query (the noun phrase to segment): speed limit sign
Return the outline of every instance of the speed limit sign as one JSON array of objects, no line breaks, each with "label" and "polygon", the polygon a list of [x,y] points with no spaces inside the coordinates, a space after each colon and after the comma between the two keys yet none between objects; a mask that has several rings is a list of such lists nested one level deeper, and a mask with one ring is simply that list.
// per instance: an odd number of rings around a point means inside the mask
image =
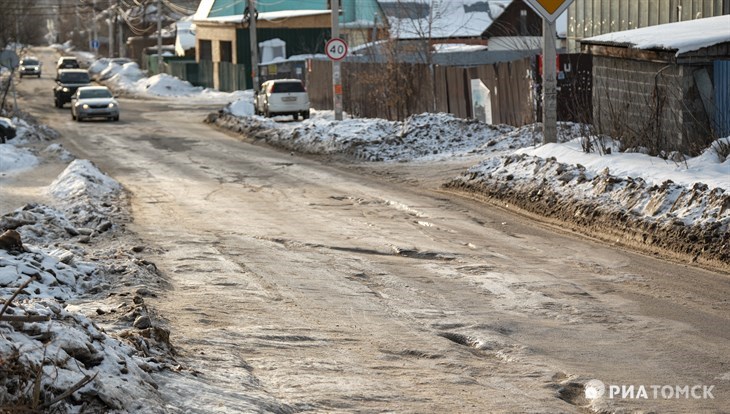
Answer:
[{"label": "speed limit sign", "polygon": [[342,60],[347,54],[348,48],[347,44],[343,39],[339,38],[334,38],[329,40],[326,44],[325,49],[326,55],[331,59],[337,61]]}]

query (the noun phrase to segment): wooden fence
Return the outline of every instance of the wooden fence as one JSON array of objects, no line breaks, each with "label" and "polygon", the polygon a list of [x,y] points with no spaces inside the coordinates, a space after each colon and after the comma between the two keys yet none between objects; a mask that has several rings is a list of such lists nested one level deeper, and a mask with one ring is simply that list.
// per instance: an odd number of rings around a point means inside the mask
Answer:
[{"label": "wooden fence", "polygon": [[[519,126],[534,122],[534,114],[532,94],[532,74],[530,58],[511,62],[473,67],[431,66],[423,64],[363,63],[342,62],[343,110],[357,117],[378,118],[401,120],[411,115],[426,112],[446,112],[462,118],[475,118],[473,105],[472,80],[480,80],[489,91],[491,106],[491,121],[495,124],[507,124]],[[323,109],[333,109],[331,62],[322,60],[312,60],[307,75],[307,87],[313,107]]]}]

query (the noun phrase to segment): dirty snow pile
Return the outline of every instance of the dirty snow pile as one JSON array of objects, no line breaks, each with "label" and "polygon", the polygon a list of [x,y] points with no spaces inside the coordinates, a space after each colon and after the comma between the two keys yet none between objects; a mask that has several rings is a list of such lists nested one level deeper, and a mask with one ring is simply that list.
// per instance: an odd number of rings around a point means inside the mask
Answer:
[{"label": "dirty snow pile", "polygon": [[[16,171],[28,169],[38,165],[39,159],[31,149],[25,148],[22,145],[32,142],[53,140],[58,137],[57,132],[44,125],[39,125],[35,124],[32,117],[26,114],[22,114],[22,116],[12,116],[11,120],[15,126],[17,134],[15,138],[10,139],[6,145],[0,145],[0,174]],[[47,152],[55,152],[55,155],[62,157],[65,155],[57,145],[52,145],[47,148]]]},{"label": "dirty snow pile", "polygon": [[509,155],[484,160],[450,182],[445,186],[488,196],[544,216],[558,218],[563,222],[573,224],[575,229],[586,229],[604,239],[653,251],[660,249],[672,251],[697,261],[712,262],[727,266],[730,260],[730,160],[722,149],[728,148],[730,137],[715,142],[699,156],[680,162],[670,161],[644,154],[611,152],[603,155],[582,152],[580,139],[561,144],[550,144],[535,148],[526,148]]},{"label": "dirty snow pile", "polygon": [[[128,249],[115,241],[117,233],[123,230],[126,215],[116,207],[124,202],[124,194],[119,184],[101,172],[90,161],[74,160],[47,189],[55,201],[55,206],[29,204],[0,217],[0,250],[0,337],[0,412],[28,412],[32,409],[65,413],[126,411],[131,412],[160,412],[160,398],[150,373],[168,367],[170,348],[164,331],[152,325],[144,303],[144,297],[153,294],[143,283],[153,283],[158,277],[154,266],[134,256],[144,248],[139,247]],[[16,145],[0,145],[0,165],[11,165],[3,154],[28,138],[27,134],[19,134]],[[15,231],[22,243],[8,243],[7,235]],[[51,152],[64,152],[55,143]],[[105,328],[116,332],[115,336],[106,333]],[[8,169],[10,175],[18,170]]]},{"label": "dirty snow pile", "polygon": [[363,161],[382,161],[435,160],[505,149],[505,137],[513,137],[506,146],[513,149],[532,144],[534,138],[530,133],[532,127],[520,129],[505,125],[489,125],[473,120],[464,120],[445,113],[438,114],[426,113],[413,116],[402,122],[379,119],[365,119],[351,118],[340,121],[332,120],[331,111],[312,111],[312,118],[300,123],[278,122],[286,117],[277,117],[272,119],[255,116],[236,116],[233,111],[238,104],[234,103],[215,114],[210,114],[206,121],[273,145],[298,152],[314,154],[344,154]]},{"label": "dirty snow pile", "polygon": [[108,59],[103,58],[92,62],[89,68],[90,73],[99,73],[109,77],[101,82],[117,93],[135,97],[162,98],[180,98],[187,97],[196,99],[196,103],[209,101],[213,103],[226,103],[241,98],[244,94],[241,90],[233,93],[221,92],[207,88],[199,87],[173,76],[163,73],[148,77],[146,71],[142,70],[136,62],[131,62],[121,65],[113,63]]}]

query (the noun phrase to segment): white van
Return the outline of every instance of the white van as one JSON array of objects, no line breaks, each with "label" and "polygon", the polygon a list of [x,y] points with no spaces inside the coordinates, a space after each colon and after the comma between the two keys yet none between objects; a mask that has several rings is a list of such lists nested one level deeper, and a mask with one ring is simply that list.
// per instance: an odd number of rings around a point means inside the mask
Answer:
[{"label": "white van", "polygon": [[310,115],[310,104],[309,97],[303,84],[299,79],[277,79],[267,81],[262,84],[261,90],[255,97],[254,108],[256,115],[262,115],[269,117],[279,115],[292,115],[295,121],[301,116],[304,119],[308,119]]}]

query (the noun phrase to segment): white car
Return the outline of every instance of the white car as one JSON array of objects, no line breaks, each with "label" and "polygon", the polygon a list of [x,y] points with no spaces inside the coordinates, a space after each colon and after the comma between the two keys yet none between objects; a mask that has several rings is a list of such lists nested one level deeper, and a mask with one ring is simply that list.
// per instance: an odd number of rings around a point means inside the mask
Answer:
[{"label": "white car", "polygon": [[71,111],[72,119],[80,122],[85,119],[94,118],[105,118],[109,120],[118,121],[120,113],[119,105],[109,89],[104,86],[84,86],[77,89],[71,99]]},{"label": "white car", "polygon": [[25,76],[35,76],[39,78],[41,77],[41,62],[37,58],[33,57],[26,57],[19,61],[19,75],[21,78]]},{"label": "white car", "polygon": [[301,80],[295,79],[277,79],[267,81],[262,84],[261,90],[255,97],[254,108],[256,115],[262,115],[269,117],[279,115],[292,115],[295,121],[301,116],[304,119],[308,119],[310,115],[310,103],[308,94]]}]

